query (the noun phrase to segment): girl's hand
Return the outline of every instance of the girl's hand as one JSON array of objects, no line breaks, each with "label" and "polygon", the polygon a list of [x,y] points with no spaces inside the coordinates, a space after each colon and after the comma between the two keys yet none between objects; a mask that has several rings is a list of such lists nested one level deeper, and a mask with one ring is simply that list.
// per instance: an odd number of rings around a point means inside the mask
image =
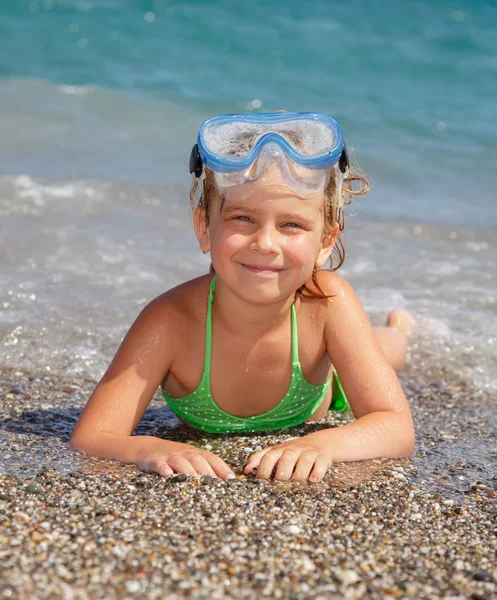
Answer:
[{"label": "girl's hand", "polygon": [[169,476],[175,473],[184,473],[190,475],[202,475],[217,476],[223,479],[230,479],[235,478],[235,475],[229,466],[218,456],[208,451],[199,449],[191,445],[177,442],[167,441],[167,449],[160,448],[147,453],[137,461],[138,466],[143,470],[155,472],[163,476]]},{"label": "girl's hand", "polygon": [[321,481],[333,462],[331,450],[326,448],[318,441],[312,439],[309,435],[282,443],[272,447],[265,448],[251,455],[244,470],[244,474],[249,474],[257,467],[257,478],[268,479],[277,464],[277,469],[274,479],[282,481],[302,481],[308,479],[313,482]]}]

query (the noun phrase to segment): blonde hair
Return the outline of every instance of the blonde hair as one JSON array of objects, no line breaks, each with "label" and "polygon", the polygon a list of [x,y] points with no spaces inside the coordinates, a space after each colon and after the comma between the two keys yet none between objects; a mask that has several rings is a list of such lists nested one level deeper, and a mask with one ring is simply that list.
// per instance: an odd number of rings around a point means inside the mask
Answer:
[{"label": "blonde hair", "polygon": [[[343,181],[340,192],[337,188],[337,172],[335,168],[331,169],[330,179],[325,191],[324,216],[325,230],[330,231],[338,225],[339,233],[331,253],[329,270],[335,272],[342,266],[345,260],[345,247],[340,236],[345,228],[345,217],[343,208],[351,204],[353,197],[366,195],[370,188],[369,182],[357,165],[350,165]],[[193,206],[200,198],[198,204],[205,212],[205,217],[208,224],[211,209],[215,198],[219,197],[213,172],[204,166],[205,176],[204,180],[194,178],[191,186],[190,197]],[[312,275],[313,288],[309,288],[306,283],[297,291],[306,297],[323,298],[329,297],[321,288],[317,279],[315,270]],[[203,186],[203,190],[198,190],[199,186]],[[214,270],[211,264],[210,271]]]}]

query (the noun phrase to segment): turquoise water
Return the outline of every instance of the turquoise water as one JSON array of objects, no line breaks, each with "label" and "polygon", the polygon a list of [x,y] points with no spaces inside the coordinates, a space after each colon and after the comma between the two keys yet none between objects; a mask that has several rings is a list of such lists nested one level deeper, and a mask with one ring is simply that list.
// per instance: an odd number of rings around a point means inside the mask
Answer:
[{"label": "turquoise water", "polygon": [[418,321],[411,366],[469,379],[483,389],[497,389],[497,272],[495,261],[497,242],[497,3],[493,1],[353,0],[343,3],[321,0],[222,1],[100,0],[2,0],[0,12],[0,366],[100,377],[133,319],[147,301],[172,286],[208,270],[208,260],[198,250],[190,222],[188,158],[201,120],[219,113],[281,109],[326,111],[340,120],[348,146],[374,186],[370,194],[349,207],[346,232],[347,258],[342,272],[353,285],[375,324],[383,322],[386,312],[395,307],[411,309]]},{"label": "turquoise water", "polygon": [[481,225],[496,224],[497,92],[497,4],[493,2],[407,0],[403,2],[353,0],[344,4],[322,0],[305,3],[294,0],[197,2],[109,0],[10,0],[0,5],[0,125],[4,133],[0,145],[0,172],[48,175],[68,175],[145,182],[187,182],[185,163],[199,123],[205,117],[224,112],[277,109],[326,111],[338,118],[359,163],[375,185],[364,209],[369,217]]}]

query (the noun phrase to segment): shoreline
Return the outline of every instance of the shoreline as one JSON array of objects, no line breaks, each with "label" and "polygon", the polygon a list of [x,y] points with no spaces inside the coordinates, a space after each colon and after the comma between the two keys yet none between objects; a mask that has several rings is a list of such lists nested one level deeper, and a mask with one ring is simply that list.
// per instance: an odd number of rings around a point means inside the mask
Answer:
[{"label": "shoreline", "polygon": [[412,409],[418,436],[413,459],[386,459],[334,465],[323,483],[308,484],[259,481],[242,475],[243,458],[259,445],[267,445],[326,426],[336,426],[349,417],[331,414],[323,421],[262,436],[216,436],[175,425],[176,420],[157,395],[152,402],[136,432],[165,436],[202,446],[209,445],[234,467],[238,478],[231,482],[199,477],[164,477],[140,471],[137,467],[66,451],[65,443],[94,382],[79,378],[28,374],[6,369],[0,371],[0,516],[0,598],[251,598],[255,597],[300,598],[492,598],[497,592],[495,557],[497,553],[497,456],[495,452],[497,397],[483,394],[462,382],[422,381],[417,373],[401,372],[400,378]]}]

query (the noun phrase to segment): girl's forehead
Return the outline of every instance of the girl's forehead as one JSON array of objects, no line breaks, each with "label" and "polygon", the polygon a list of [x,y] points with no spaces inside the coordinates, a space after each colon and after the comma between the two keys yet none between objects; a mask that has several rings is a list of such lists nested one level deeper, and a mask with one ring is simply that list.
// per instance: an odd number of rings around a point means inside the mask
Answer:
[{"label": "girl's forehead", "polygon": [[243,186],[234,186],[232,190],[224,190],[221,202],[221,209],[224,210],[233,206],[244,207],[248,209],[260,208],[272,209],[270,208],[278,209],[282,207],[291,207],[295,209],[311,210],[315,209],[320,210],[323,208],[325,199],[324,192],[312,197],[304,197],[300,196],[293,190],[285,185],[277,184],[268,184],[254,190],[240,189]]}]

